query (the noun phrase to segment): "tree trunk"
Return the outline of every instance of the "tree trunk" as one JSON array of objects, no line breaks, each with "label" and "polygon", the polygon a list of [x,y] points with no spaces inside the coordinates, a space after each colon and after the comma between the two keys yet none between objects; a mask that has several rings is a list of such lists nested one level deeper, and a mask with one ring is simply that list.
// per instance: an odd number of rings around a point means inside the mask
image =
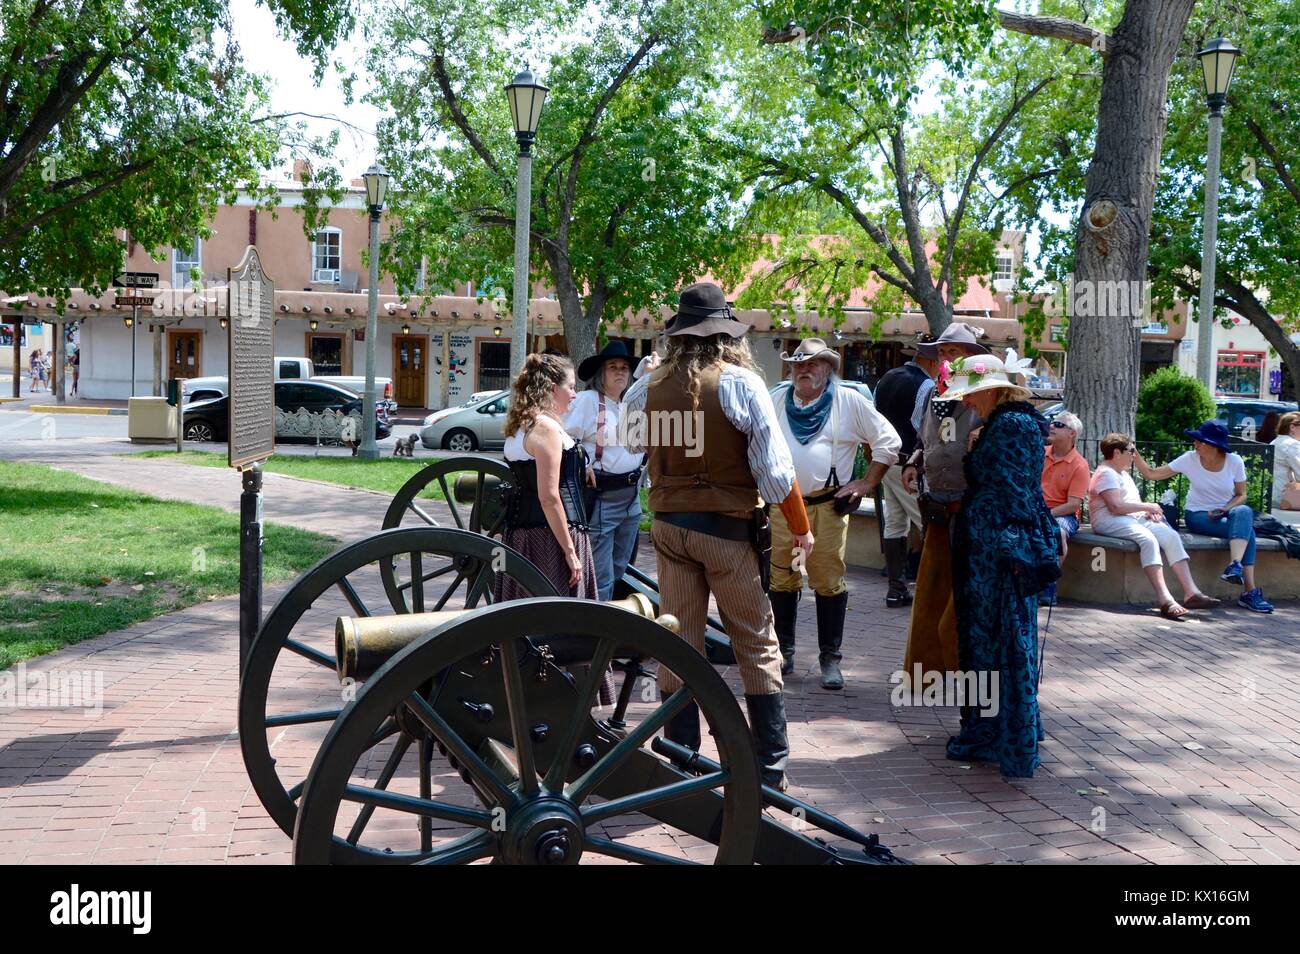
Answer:
[{"label": "tree trunk", "polygon": [[937,336],[943,332],[953,320],[951,307],[937,290],[933,290],[930,294],[922,295],[919,303],[926,317],[930,333]]},{"label": "tree trunk", "polygon": [[1066,404],[1083,421],[1083,437],[1096,441],[1113,430],[1133,434],[1139,366],[1141,316],[1131,314],[1130,302],[1148,302],[1146,283],[1150,220],[1166,122],[1167,87],[1170,70],[1195,0],[1129,0],[1119,25],[1108,42],[1099,103],[1096,145],[1086,181],[1085,203],[1076,235],[1074,262],[1074,295],[1070,310]]},{"label": "tree trunk", "polygon": [[600,316],[596,314],[589,315],[584,309],[581,295],[567,262],[561,261],[559,254],[549,249],[545,251],[555,284],[569,357],[576,368],[581,362],[595,353],[595,339],[596,329]]}]

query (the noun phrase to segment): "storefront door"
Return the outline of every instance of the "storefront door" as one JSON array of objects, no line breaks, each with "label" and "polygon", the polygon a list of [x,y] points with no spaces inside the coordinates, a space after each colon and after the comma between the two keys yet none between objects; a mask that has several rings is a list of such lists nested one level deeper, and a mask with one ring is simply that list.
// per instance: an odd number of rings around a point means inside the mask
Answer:
[{"label": "storefront door", "polygon": [[395,398],[399,406],[425,407],[428,345],[428,335],[394,335],[394,382]]},{"label": "storefront door", "polygon": [[168,349],[168,364],[167,377],[171,379],[199,377],[202,373],[201,354],[203,332],[196,330],[181,330],[169,329],[167,333]]}]

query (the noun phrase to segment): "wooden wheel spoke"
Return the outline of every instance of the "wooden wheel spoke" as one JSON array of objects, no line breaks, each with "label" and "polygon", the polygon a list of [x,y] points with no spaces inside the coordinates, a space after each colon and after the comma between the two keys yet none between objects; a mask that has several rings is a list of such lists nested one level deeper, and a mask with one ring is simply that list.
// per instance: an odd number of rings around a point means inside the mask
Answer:
[{"label": "wooden wheel spoke", "polygon": [[484,829],[491,827],[494,816],[489,812],[418,797],[410,796],[362,786],[348,785],[343,796],[343,800],[430,818],[434,818]]},{"label": "wooden wheel spoke", "polygon": [[675,858],[655,852],[619,843],[601,838],[586,838],[585,843],[585,850],[641,864],[680,865],[692,865],[697,863],[687,859]]},{"label": "wooden wheel spoke", "polygon": [[427,524],[434,527],[440,526],[436,520],[431,516],[421,507],[416,504],[412,499],[407,505],[407,509],[413,512],[423,520]]},{"label": "wooden wheel spoke", "polygon": [[408,697],[404,704],[410,711],[455,758],[477,783],[481,791],[488,793],[497,805],[512,806],[519,801],[518,797],[467,744],[434,709],[432,705],[417,692]]},{"label": "wooden wheel spoke", "polygon": [[484,858],[494,853],[496,840],[489,832],[474,832],[441,846],[427,857],[416,861],[415,865],[449,865],[466,863]]},{"label": "wooden wheel spoke", "polygon": [[[454,564],[449,563],[439,569],[423,575],[420,579],[421,582],[426,583],[432,580],[440,577],[456,569]],[[416,581],[413,579],[407,582],[398,584],[396,589],[403,591],[411,588]]]},{"label": "wooden wheel spoke", "polygon": [[711,790],[728,783],[731,777],[730,772],[724,770],[697,777],[585,807],[581,811],[584,822],[588,825],[620,815],[644,811],[649,808],[692,795],[698,792]]},{"label": "wooden wheel spoke", "polygon": [[[411,739],[404,735],[395,745],[377,779],[375,786],[376,790],[386,790],[392,778],[409,748]],[[346,840],[351,844],[355,845],[364,831],[376,807],[374,804],[365,804],[362,809],[357,819],[350,830]]]},{"label": "wooden wheel spoke", "polygon": [[301,711],[266,717],[265,722],[267,728],[332,721],[337,718],[342,709],[328,709],[326,710],[313,710]]},{"label": "wooden wheel spoke", "polygon": [[615,650],[615,640],[602,640],[598,644],[586,677],[579,692],[579,698],[543,784],[548,791],[560,791],[566,779],[567,768],[571,761],[589,717],[589,712],[598,692],[608,666]]},{"label": "wooden wheel spoke", "polygon": [[373,615],[345,575],[338,579],[337,584],[350,606],[358,616],[369,617]]},{"label": "wooden wheel spoke", "polygon": [[293,639],[287,639],[284,647],[296,654],[305,658],[323,667],[333,670],[337,670],[337,660],[327,654]]},{"label": "wooden wheel spoke", "polygon": [[518,650],[518,639],[512,638],[501,641],[501,664],[515,754],[520,781],[521,795],[531,798],[539,789],[530,723],[529,723]]},{"label": "wooden wheel spoke", "polygon": [[452,515],[454,521],[458,529],[466,529],[464,522],[461,517],[453,495],[449,489],[445,475],[440,474],[437,479],[440,486],[443,492],[445,501]]},{"label": "wooden wheel spoke", "polygon": [[422,554],[418,551],[412,551],[409,556],[410,562],[410,571],[412,587],[412,601],[411,612],[416,613],[424,613],[424,584],[422,562]]},{"label": "wooden wheel spoke", "polygon": [[456,577],[448,588],[438,600],[432,610],[436,612],[442,610],[452,595],[466,578],[466,569],[462,567],[457,570]]},{"label": "wooden wheel spoke", "polygon": [[665,724],[693,700],[693,694],[688,687],[683,687],[674,693],[567,789],[566,793],[573,802],[580,804],[610,774],[614,771],[625,758],[638,749]]}]

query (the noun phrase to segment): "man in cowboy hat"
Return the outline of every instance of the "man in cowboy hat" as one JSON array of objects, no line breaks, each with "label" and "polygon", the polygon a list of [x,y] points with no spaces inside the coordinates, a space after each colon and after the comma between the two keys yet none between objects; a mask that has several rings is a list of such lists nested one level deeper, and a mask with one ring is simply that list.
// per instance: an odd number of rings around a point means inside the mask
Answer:
[{"label": "man in cowboy hat", "polygon": [[[943,381],[926,397],[917,430],[918,444],[900,475],[908,493],[918,493],[925,529],[921,563],[918,571],[904,669],[909,681],[919,664],[922,672],[956,671],[958,667],[957,619],[953,595],[951,533],[966,487],[963,462],[972,432],[981,421],[973,410],[956,401],[944,401],[941,391],[947,385]],[[963,322],[950,324],[935,341],[918,345],[918,357],[948,364],[962,357],[990,353],[979,341],[983,331]]]},{"label": "man in cowboy hat", "polygon": [[874,391],[874,404],[899,434],[902,444],[898,461],[889,468],[882,482],[884,505],[883,547],[889,584],[885,601],[888,607],[910,606],[914,600],[907,586],[908,536],[911,525],[923,534],[923,523],[917,497],[905,489],[902,478],[903,468],[917,447],[917,432],[926,400],[935,387],[941,361],[930,349],[936,339],[926,334],[912,349],[913,357],[903,365],[892,369],[881,377]]},{"label": "man in cowboy hat", "polygon": [[[648,448],[649,503],[655,517],[651,532],[658,563],[661,609],[678,617],[682,637],[703,653],[708,596],[713,595],[738,662],[753,737],[764,783],[784,790],[788,751],[780,654],[765,590],[766,535],[761,501],[778,504],[792,532],[792,544],[813,553],[813,540],[790,454],[765,384],[757,373],[744,336],[749,326],[735,318],[720,287],[702,282],[682,290],[678,312],[666,324],[666,348],[661,365],[632,385],[624,399],[625,442],[632,451]],[[665,736],[679,745],[699,749],[699,709],[692,703],[665,726]],[[690,415],[700,422],[703,444],[692,449],[665,437],[669,433],[682,434],[682,428],[661,427],[658,422]],[[681,686],[674,673],[659,669],[660,690],[666,695]]]},{"label": "man in cowboy hat", "polygon": [[639,530],[641,511],[639,491],[644,455],[630,453],[618,440],[622,396],[631,382],[633,355],[622,341],[612,340],[601,351],[579,364],[578,377],[592,385],[574,398],[564,419],[565,430],[583,445],[588,461],[587,482],[594,492],[594,504],[589,510],[589,534],[596,571],[598,596],[602,600],[610,600],[615,582],[623,576],[631,559]]},{"label": "man in cowboy hat", "polygon": [[[808,338],[791,354],[781,354],[781,359],[791,365],[791,382],[773,394],[783,434],[791,450],[799,486],[809,492],[803,499],[817,544],[815,552],[802,558],[809,585],[815,593],[821,684],[825,689],[840,690],[845,685],[840,668],[842,639],[848,600],[844,560],[849,516],[862,497],[872,494],[889,467],[897,462],[901,441],[895,429],[862,393],[836,379],[841,357],[820,338]],[[791,533],[783,514],[772,513],[773,550],[770,600],[783,659],[783,674],[794,671],[796,611],[804,587],[800,567],[790,560]],[[869,444],[873,460],[866,475],[857,480],[852,479],[857,447]]]}]

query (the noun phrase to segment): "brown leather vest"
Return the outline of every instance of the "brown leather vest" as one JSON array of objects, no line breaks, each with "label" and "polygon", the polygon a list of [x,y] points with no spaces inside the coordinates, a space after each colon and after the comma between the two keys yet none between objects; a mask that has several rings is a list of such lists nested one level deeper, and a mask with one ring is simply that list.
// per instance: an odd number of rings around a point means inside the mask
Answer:
[{"label": "brown leather vest", "polygon": [[[699,378],[699,417],[694,417],[694,408],[682,373],[668,375],[648,387],[645,428],[650,483],[649,506],[653,512],[716,512],[748,517],[761,501],[748,461],[748,438],[728,421],[717,396],[721,368],[716,367],[705,370]],[[688,448],[680,438],[684,428],[692,428],[693,446]],[[687,449],[701,453],[689,457]]]}]

